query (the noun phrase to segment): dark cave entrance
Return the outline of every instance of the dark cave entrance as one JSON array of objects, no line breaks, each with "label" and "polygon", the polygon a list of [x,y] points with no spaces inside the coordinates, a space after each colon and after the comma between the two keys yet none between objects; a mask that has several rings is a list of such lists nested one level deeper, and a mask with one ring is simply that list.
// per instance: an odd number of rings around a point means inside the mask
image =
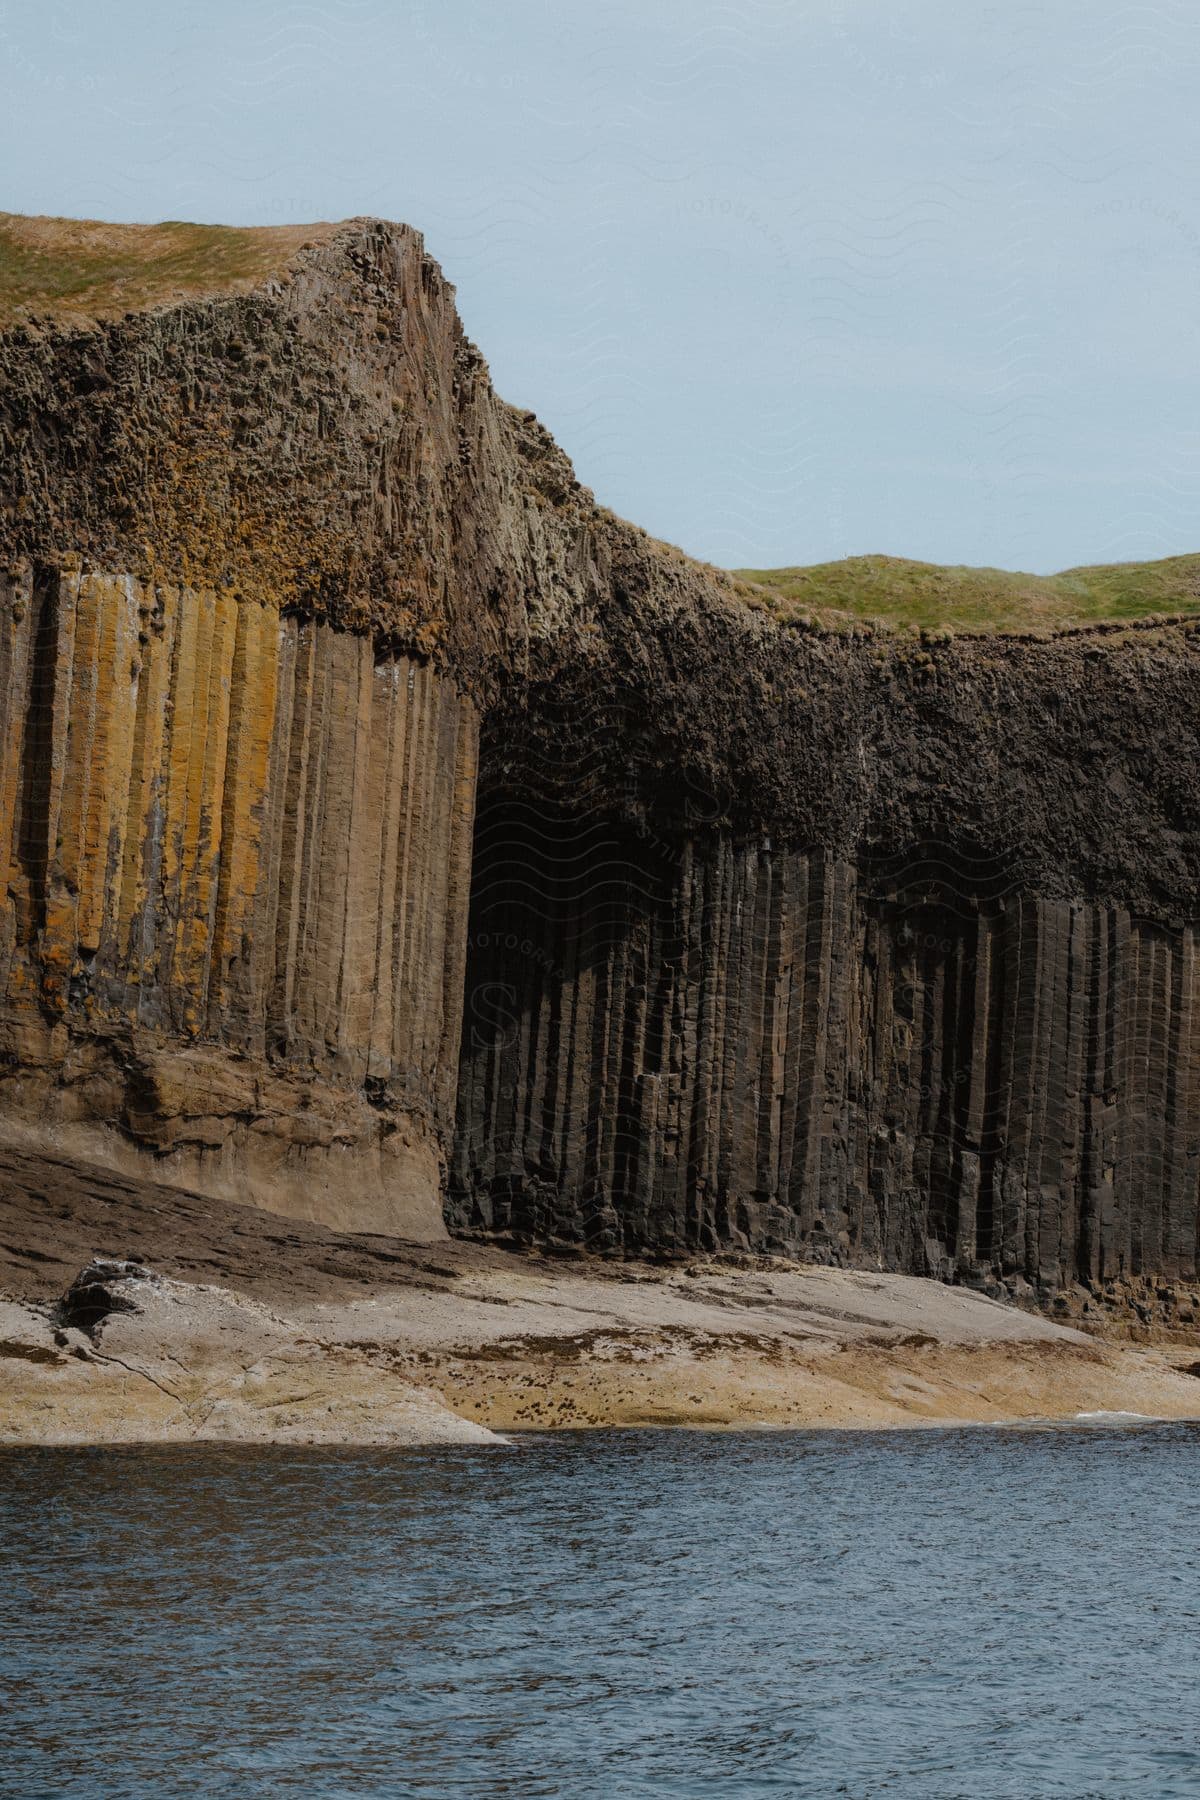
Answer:
[{"label": "dark cave entrance", "polygon": [[500,779],[482,782],[478,797],[468,930],[456,1137],[447,1206],[451,1230],[480,1230],[528,1242],[553,1240],[602,1252],[649,1246],[671,1230],[650,1218],[647,1196],[655,1145],[638,1127],[647,1089],[660,1079],[670,1035],[659,971],[679,956],[670,940],[679,849],[605,806],[579,807],[542,783],[538,792]]},{"label": "dark cave entrance", "polygon": [[475,831],[455,1145],[446,1209],[450,1229],[620,1256],[747,1251],[990,1281],[1017,1229],[1011,1212],[1005,1055],[1019,1001],[1010,972],[1027,920],[997,871],[960,870],[944,846],[854,865],[820,850],[792,850],[703,828],[656,829],[632,804],[617,812],[600,783],[533,780],[494,752],[483,759]]}]

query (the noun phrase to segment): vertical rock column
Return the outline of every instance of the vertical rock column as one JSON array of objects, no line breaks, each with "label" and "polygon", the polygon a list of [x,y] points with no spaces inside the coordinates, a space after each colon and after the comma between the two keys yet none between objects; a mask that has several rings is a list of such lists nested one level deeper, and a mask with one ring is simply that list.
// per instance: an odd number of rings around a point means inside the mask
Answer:
[{"label": "vertical rock column", "polygon": [[10,1053],[0,1105],[86,1132],[86,1153],[126,1160],[133,1144],[154,1160],[154,1173],[336,1223],[440,1232],[442,1172],[455,1101],[477,742],[475,710],[429,667],[374,651],[370,639],[279,614],[249,596],[143,584],[127,576],[28,570],[11,575],[0,600],[0,853],[8,873],[0,926],[0,1032]]},{"label": "vertical rock column", "polygon": [[[1191,1274],[1196,1270],[1200,1157],[1200,1027],[1194,930],[1149,925],[1118,909],[1016,894],[982,898],[881,886],[834,858],[713,839],[683,843],[668,867],[661,848],[588,824],[591,837],[510,811],[511,842],[504,842],[503,807],[492,804],[476,874],[451,1215],[457,1223],[637,1252],[747,1247],[990,1283]],[[539,835],[558,846],[554,863],[539,863]]]}]

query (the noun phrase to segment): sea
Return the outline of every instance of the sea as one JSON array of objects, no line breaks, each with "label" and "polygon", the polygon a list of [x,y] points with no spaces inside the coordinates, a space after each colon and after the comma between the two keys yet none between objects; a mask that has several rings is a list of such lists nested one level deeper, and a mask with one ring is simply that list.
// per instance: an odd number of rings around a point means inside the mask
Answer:
[{"label": "sea", "polygon": [[400,1450],[220,1447],[0,1450],[0,1793],[24,1800],[162,1800],[166,1797],[567,1797],[571,1800],[782,1796],[1021,1797],[1200,1796],[1200,1428],[1097,1415],[1069,1425],[864,1432],[603,1431],[520,1436],[497,1446]]}]

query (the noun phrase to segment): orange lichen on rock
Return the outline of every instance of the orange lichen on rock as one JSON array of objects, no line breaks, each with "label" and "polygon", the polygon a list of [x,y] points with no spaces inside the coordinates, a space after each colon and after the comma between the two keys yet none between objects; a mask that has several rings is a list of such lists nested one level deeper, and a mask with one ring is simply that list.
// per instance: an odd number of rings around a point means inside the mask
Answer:
[{"label": "orange lichen on rock", "polygon": [[[438,1231],[460,1011],[476,733],[472,708],[443,677],[322,623],[280,619],[274,608],[220,589],[148,588],[131,577],[69,571],[16,576],[3,609],[0,797],[8,901],[0,910],[7,1107],[122,1161],[114,1128],[166,1161],[161,1173],[252,1194],[265,1204],[361,1224],[387,1217],[422,1236]],[[369,1070],[375,1100],[362,1098]]]}]

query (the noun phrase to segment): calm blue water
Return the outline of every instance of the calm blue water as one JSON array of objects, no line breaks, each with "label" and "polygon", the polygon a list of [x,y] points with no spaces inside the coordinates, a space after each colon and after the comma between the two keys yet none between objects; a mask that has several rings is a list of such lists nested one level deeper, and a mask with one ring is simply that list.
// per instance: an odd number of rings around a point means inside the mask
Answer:
[{"label": "calm blue water", "polygon": [[0,1789],[6,1796],[157,1800],[164,1796],[687,1796],[1200,1796],[1200,1433],[1189,1427],[870,1434],[605,1433],[524,1439],[514,1448],[392,1453],[224,1449],[0,1452]]}]

